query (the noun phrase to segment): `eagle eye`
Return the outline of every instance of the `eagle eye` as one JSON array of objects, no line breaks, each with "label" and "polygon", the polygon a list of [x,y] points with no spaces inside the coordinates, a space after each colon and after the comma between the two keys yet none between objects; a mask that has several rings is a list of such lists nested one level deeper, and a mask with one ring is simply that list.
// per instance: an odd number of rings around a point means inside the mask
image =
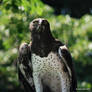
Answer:
[{"label": "eagle eye", "polygon": [[33,21],[33,23],[38,24],[38,21]]},{"label": "eagle eye", "polygon": [[46,25],[49,23],[45,20],[43,20],[43,24]]}]

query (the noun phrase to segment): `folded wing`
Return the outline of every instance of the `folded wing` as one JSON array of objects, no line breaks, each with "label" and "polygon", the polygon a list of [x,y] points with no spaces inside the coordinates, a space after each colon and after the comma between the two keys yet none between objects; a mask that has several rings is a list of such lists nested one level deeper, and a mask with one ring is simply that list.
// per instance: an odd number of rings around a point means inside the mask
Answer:
[{"label": "folded wing", "polygon": [[31,44],[28,45],[27,43],[23,43],[23,45],[22,43],[19,49],[19,53],[17,65],[18,73],[19,80],[24,87],[25,91],[26,92],[35,92],[34,81],[33,83],[32,69],[31,55]]},{"label": "folded wing", "polygon": [[76,92],[77,85],[77,81],[75,73],[74,66],[72,60],[71,54],[69,53],[68,48],[64,45],[65,46],[60,46],[59,49],[58,53],[59,53],[60,58],[63,59],[63,63],[64,62],[66,67],[68,71],[68,73],[71,79],[71,90],[70,88],[71,92]]}]

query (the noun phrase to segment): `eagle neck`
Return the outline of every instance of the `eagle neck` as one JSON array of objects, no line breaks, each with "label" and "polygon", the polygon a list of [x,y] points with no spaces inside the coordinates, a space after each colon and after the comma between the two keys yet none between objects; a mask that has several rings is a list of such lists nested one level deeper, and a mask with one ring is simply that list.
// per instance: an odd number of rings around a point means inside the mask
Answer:
[{"label": "eagle neck", "polygon": [[38,39],[34,38],[32,41],[32,48],[31,48],[33,53],[34,53],[42,57],[46,57],[49,53],[51,51],[52,45],[52,44],[54,41],[55,40],[51,34],[46,34],[48,35],[44,34],[46,35],[42,34],[44,35],[40,35],[40,39]]}]

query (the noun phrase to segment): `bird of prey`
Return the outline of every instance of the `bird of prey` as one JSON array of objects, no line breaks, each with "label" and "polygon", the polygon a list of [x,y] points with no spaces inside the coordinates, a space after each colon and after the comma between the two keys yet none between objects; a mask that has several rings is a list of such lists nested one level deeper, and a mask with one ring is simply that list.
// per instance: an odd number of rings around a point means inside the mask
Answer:
[{"label": "bird of prey", "polygon": [[29,28],[31,32],[31,34],[32,42],[28,44],[27,43],[23,43],[20,45],[19,52],[18,60],[17,64],[18,68],[18,74],[20,82],[24,85],[25,92],[76,92],[77,83],[75,73],[73,64],[71,55],[67,47],[63,43],[58,40],[55,39],[52,35],[50,30],[50,26],[49,22],[45,19],[41,18],[36,18],[38,19],[35,19],[30,23]]}]

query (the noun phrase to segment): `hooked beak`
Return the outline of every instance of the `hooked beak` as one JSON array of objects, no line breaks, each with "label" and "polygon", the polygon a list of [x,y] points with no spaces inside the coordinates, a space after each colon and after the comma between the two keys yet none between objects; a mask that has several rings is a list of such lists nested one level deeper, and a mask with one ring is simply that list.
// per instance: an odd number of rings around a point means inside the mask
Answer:
[{"label": "hooked beak", "polygon": [[40,19],[39,22],[37,29],[39,32],[41,29],[41,27],[42,19]]},{"label": "hooked beak", "polygon": [[39,32],[40,30],[40,26],[42,25],[38,24],[37,29]]}]

